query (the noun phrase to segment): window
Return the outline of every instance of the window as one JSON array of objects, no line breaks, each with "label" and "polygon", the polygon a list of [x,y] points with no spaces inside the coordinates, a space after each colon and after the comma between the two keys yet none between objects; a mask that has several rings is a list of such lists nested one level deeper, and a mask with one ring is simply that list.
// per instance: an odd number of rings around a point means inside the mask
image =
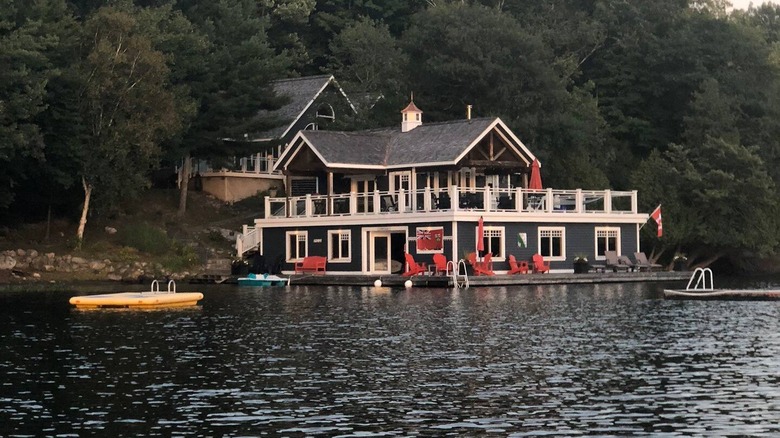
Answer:
[{"label": "window", "polygon": [[565,245],[565,228],[560,227],[539,227],[538,242],[539,253],[547,260],[566,260]]},{"label": "window", "polygon": [[346,263],[351,261],[351,230],[328,230],[328,261],[333,262],[339,262]]},{"label": "window", "polygon": [[308,248],[307,241],[308,231],[288,231],[286,234],[286,262],[293,262],[302,261],[308,254]]},{"label": "window", "polygon": [[497,260],[500,261],[506,258],[505,249],[505,227],[488,226],[484,226],[484,239],[483,241],[485,252],[493,254],[493,260]]},{"label": "window", "polygon": [[605,251],[616,251],[619,256],[620,254],[620,228],[614,227],[597,227],[595,230],[595,245],[596,251],[595,258],[598,260],[605,260]]}]

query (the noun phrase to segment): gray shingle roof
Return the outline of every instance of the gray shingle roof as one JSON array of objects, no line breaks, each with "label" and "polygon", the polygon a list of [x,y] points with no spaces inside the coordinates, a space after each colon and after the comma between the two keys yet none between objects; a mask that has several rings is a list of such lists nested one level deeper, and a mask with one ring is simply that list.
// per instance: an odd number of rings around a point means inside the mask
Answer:
[{"label": "gray shingle roof", "polygon": [[272,82],[272,86],[274,91],[277,95],[286,97],[288,100],[281,108],[271,111],[260,111],[259,115],[264,118],[270,118],[275,119],[280,122],[279,126],[259,134],[259,138],[278,138],[296,121],[298,117],[306,108],[309,104],[333,78],[332,75],[320,75],[307,77],[277,80]]},{"label": "gray shingle roof", "polygon": [[470,144],[476,140],[497,119],[493,118],[480,118],[476,119],[423,124],[408,132],[402,134],[400,127],[356,132],[312,131],[302,131],[302,134],[328,164],[393,166],[416,165],[423,163],[454,163]]}]

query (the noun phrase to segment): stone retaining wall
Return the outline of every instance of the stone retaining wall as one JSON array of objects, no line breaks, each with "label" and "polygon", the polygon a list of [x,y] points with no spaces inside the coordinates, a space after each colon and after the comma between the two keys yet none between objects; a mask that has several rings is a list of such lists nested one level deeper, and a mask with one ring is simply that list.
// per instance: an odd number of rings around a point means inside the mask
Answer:
[{"label": "stone retaining wall", "polygon": [[166,271],[161,265],[144,262],[115,262],[109,259],[93,260],[67,255],[58,256],[53,253],[40,253],[35,250],[28,250],[19,249],[0,252],[0,270],[10,270],[23,277],[28,276],[35,278],[40,278],[42,273],[82,273],[113,281],[140,281],[146,278],[166,277],[177,281],[192,276],[190,272],[175,273]]}]

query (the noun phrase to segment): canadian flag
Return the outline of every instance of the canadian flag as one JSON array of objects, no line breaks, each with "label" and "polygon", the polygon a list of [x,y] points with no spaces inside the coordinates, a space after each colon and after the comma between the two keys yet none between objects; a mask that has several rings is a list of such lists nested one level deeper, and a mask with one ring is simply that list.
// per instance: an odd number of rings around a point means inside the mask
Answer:
[{"label": "canadian flag", "polygon": [[661,205],[660,205],[650,214],[650,218],[652,218],[657,224],[657,236],[660,238],[662,235],[662,222]]}]

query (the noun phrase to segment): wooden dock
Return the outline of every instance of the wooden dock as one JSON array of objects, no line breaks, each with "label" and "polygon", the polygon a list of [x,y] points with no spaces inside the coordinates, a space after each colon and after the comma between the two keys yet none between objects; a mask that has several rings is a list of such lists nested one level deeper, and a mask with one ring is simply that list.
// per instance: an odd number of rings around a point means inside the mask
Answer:
[{"label": "wooden dock", "polygon": [[[518,285],[540,285],[585,284],[639,282],[663,282],[688,280],[689,272],[664,271],[662,272],[613,272],[580,274],[566,273],[481,276],[469,276],[469,287],[513,286]],[[388,287],[404,287],[405,280],[412,280],[413,287],[431,287],[442,288],[453,287],[452,278],[442,275],[421,275],[410,277],[406,277],[399,275],[340,275],[336,274],[318,275],[304,275],[290,275],[290,285],[373,286],[377,279],[382,281],[382,285]]]}]

